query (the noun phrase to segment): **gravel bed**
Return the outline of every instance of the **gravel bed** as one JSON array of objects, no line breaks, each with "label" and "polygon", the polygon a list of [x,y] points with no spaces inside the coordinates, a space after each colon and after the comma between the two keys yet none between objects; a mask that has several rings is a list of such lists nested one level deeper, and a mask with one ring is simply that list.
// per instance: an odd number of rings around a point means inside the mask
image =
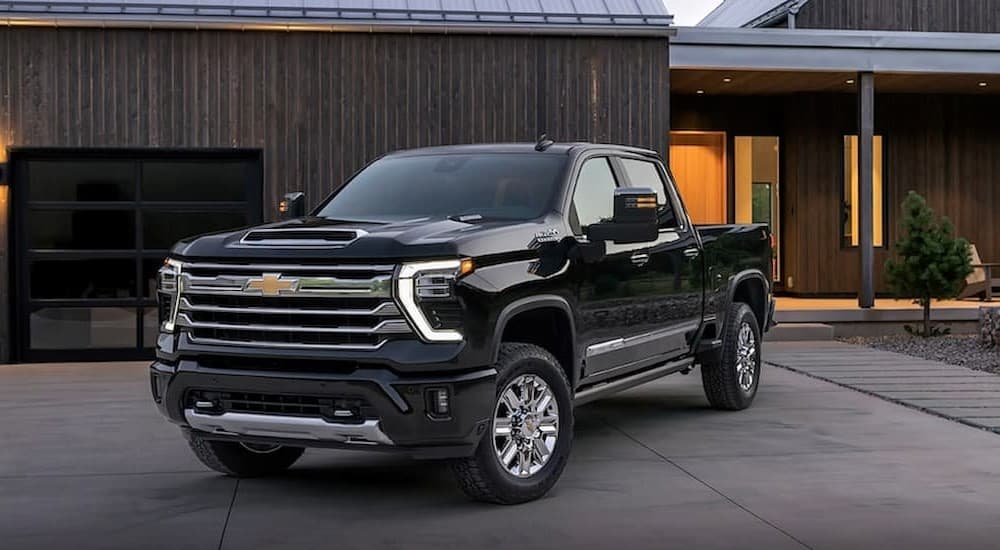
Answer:
[{"label": "gravel bed", "polygon": [[906,335],[894,336],[840,338],[844,342],[946,363],[988,372],[1000,375],[1000,351],[979,345],[976,335],[953,335],[929,338],[923,338]]}]

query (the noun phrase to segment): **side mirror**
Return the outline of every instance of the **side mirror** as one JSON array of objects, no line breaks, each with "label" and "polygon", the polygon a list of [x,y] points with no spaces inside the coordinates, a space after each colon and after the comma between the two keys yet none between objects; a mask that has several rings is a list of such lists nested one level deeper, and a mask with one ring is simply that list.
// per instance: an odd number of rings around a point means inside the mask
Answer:
[{"label": "side mirror", "polygon": [[287,193],[279,203],[278,208],[279,219],[291,219],[305,216],[305,194],[301,192]]},{"label": "side mirror", "polygon": [[658,236],[658,200],[655,191],[649,188],[618,188],[614,194],[613,220],[592,224],[587,227],[585,233],[591,242],[610,241],[616,244],[628,244],[655,241]]}]

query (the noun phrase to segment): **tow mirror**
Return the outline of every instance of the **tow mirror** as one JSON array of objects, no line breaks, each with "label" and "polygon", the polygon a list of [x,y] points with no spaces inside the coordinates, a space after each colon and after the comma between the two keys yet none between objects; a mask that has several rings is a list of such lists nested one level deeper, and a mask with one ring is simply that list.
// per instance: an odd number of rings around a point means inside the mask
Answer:
[{"label": "tow mirror", "polygon": [[658,236],[658,199],[654,190],[647,188],[619,188],[614,193],[613,220],[592,224],[586,228],[586,235],[591,242],[610,241],[616,244],[628,244],[655,241]]},{"label": "tow mirror", "polygon": [[301,192],[286,193],[283,198],[279,203],[278,208],[279,219],[293,219],[305,216],[305,194]]}]

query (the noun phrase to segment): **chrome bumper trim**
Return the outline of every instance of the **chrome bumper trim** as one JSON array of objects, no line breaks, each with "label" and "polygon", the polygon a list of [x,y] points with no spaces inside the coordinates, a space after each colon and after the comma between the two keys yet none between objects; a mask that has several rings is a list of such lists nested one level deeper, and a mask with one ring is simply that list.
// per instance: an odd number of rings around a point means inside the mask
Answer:
[{"label": "chrome bumper trim", "polygon": [[227,435],[236,435],[319,441],[330,441],[360,445],[394,445],[393,441],[382,431],[378,420],[367,420],[359,424],[332,423],[319,418],[241,413],[224,413],[220,415],[203,414],[191,409],[185,409],[185,417],[189,425],[194,429],[206,432]]}]

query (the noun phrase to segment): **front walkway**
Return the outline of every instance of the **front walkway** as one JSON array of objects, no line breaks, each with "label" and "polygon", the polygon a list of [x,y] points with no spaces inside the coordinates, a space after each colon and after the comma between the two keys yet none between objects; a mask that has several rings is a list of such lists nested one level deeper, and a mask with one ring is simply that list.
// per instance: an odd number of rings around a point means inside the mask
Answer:
[{"label": "front walkway", "polygon": [[894,402],[984,429],[1000,432],[1000,376],[966,368],[875,349],[835,342],[809,342],[805,343],[787,343],[769,348],[766,361],[771,364],[873,395]]},{"label": "front walkway", "polygon": [[[874,308],[868,309],[859,309],[857,299],[839,298],[799,298],[778,296],[776,300],[775,320],[780,323],[843,323],[876,322],[901,323],[922,320],[922,310],[910,300],[877,299]],[[1000,301],[986,302],[973,300],[960,300],[935,301],[932,308],[932,320],[940,322],[969,322],[976,321],[978,317],[978,309],[982,306],[1000,307]]]}]

